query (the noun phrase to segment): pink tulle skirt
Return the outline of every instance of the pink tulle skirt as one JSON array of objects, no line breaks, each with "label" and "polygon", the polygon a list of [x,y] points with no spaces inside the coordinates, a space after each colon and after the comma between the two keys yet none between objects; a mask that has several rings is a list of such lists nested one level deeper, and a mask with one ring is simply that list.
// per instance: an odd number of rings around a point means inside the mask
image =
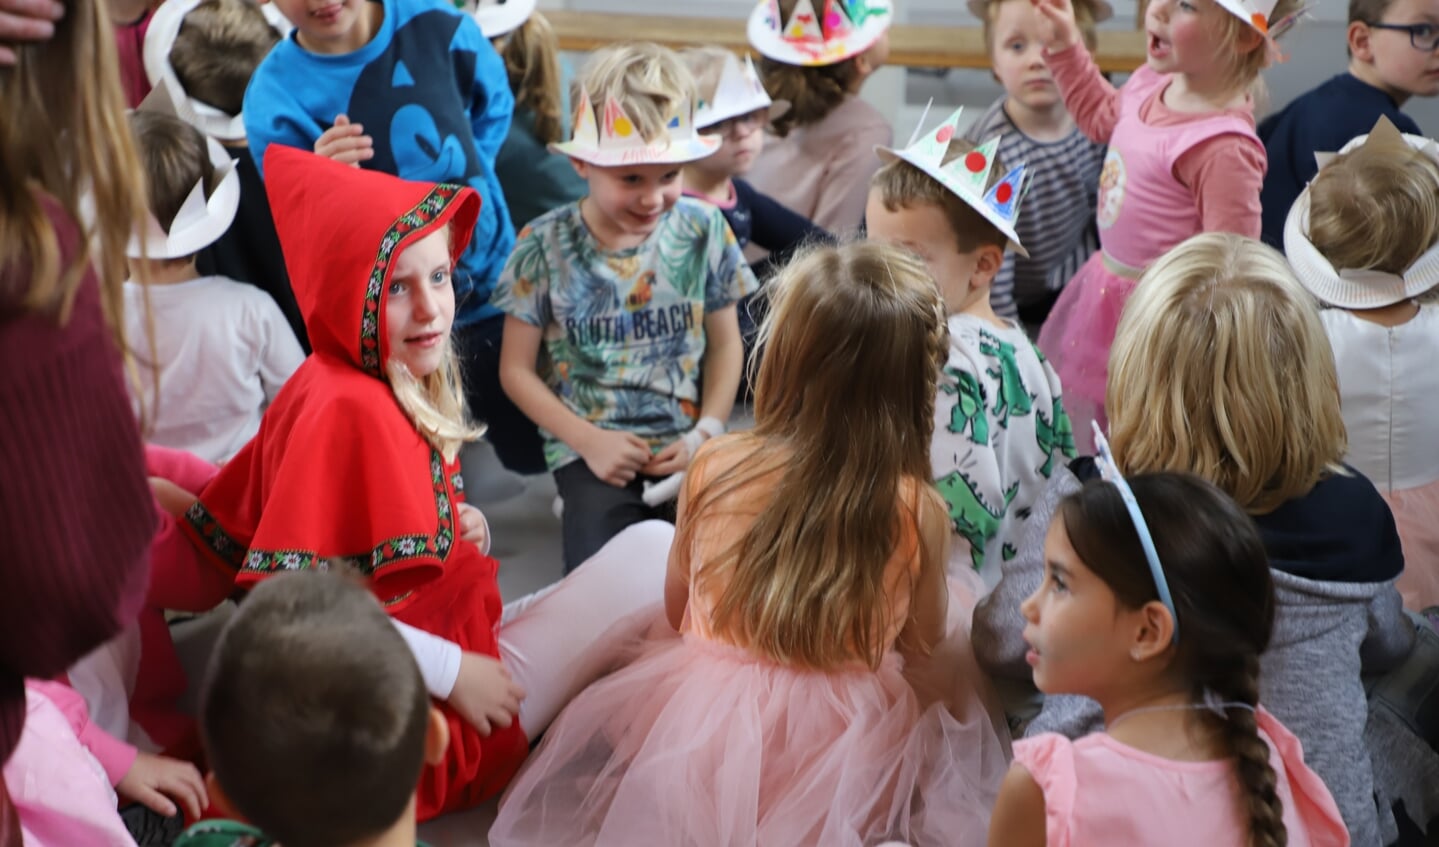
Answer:
[{"label": "pink tulle skirt", "polygon": [[1405,607],[1415,611],[1439,604],[1439,480],[1420,487],[1381,493],[1389,504],[1395,518],[1405,557],[1405,568],[1397,582]]},{"label": "pink tulle skirt", "polygon": [[[984,845],[990,813],[1009,758],[1008,735],[982,701],[974,678],[959,680],[975,667],[962,629],[915,670],[926,678],[912,686],[898,654],[887,655],[880,668],[831,673],[798,671],[763,661],[743,650],[689,636],[652,640],[634,663],[588,688],[563,712],[504,797],[489,841],[496,845],[686,845],[831,845],[860,847],[897,839],[919,844]],[[948,698],[926,703],[915,693],[948,689]]]},{"label": "pink tulle skirt", "polygon": [[1081,455],[1093,454],[1094,450],[1091,421],[1098,422],[1102,430],[1108,428],[1104,407],[1109,356],[1123,308],[1138,281],[1115,275],[1104,266],[1102,253],[1096,252],[1066,286],[1041,329],[1037,344],[1060,376],[1063,405],[1072,422],[1077,449]]}]

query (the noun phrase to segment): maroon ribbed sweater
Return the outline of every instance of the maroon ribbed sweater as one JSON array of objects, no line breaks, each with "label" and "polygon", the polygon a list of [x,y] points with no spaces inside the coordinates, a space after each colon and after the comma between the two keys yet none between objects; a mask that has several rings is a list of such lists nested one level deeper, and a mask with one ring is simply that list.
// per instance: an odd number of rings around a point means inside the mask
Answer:
[{"label": "maroon ribbed sweater", "polygon": [[[82,280],[70,319],[62,327],[50,316],[19,312],[18,301],[28,286],[28,268],[15,264],[0,269],[0,763],[12,752],[24,720],[24,676],[51,678],[135,618],[146,589],[149,545],[157,523],[145,474],[141,442],[123,377],[120,358],[102,315],[97,281],[92,269]],[[77,230],[54,201],[45,202],[67,264],[80,243]]]}]

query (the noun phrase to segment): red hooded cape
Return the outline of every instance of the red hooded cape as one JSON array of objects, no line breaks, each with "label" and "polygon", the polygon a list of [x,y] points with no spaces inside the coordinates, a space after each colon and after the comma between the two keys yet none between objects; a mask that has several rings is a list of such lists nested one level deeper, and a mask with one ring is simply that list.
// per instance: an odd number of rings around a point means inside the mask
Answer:
[{"label": "red hooded cape", "polygon": [[[404,181],[390,175],[346,166],[306,152],[273,144],[265,156],[266,186],[290,277],[314,351],[287,382],[264,415],[258,433],[201,492],[183,521],[185,532],[214,562],[236,574],[236,584],[243,589],[279,571],[329,566],[329,559],[346,559],[367,577],[374,593],[398,619],[458,643],[466,650],[498,657],[496,630],[502,611],[494,561],[456,536],[456,507],[462,500],[458,461],[450,463],[424,440],[396,401],[382,368],[389,355],[384,309],[395,260],[407,246],[442,227],[451,226],[451,260],[457,259],[469,242],[481,202],[472,189]],[[503,787],[525,756],[528,743],[517,723],[484,739],[447,707],[452,743],[445,763],[424,770],[419,801],[420,819],[480,802]]]}]

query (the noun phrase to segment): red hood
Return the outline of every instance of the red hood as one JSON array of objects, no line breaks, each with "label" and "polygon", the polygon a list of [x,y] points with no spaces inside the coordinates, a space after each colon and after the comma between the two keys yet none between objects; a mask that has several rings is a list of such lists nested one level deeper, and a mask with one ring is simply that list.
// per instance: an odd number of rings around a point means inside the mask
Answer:
[{"label": "red hood", "polygon": [[407,245],[452,222],[451,259],[456,262],[471,240],[481,201],[475,190],[452,185],[411,182],[384,173],[347,166],[315,154],[279,145],[270,145],[264,157],[265,185],[293,289],[315,352],[339,357],[372,375],[383,378],[382,365],[389,356],[384,308],[395,259]]}]

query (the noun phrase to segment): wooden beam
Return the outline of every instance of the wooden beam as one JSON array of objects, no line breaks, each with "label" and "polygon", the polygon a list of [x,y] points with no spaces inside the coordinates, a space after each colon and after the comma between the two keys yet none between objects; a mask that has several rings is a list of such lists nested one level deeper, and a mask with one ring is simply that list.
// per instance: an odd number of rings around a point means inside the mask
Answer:
[{"label": "wooden beam", "polygon": [[[650,41],[673,47],[697,45],[715,45],[742,52],[749,51],[744,20],[601,13],[566,10],[545,10],[545,14],[556,30],[562,50],[587,52],[612,43],[628,41]],[[891,30],[889,63],[904,67],[989,69],[991,65],[979,27],[897,25]],[[1106,72],[1130,72],[1145,61],[1145,39],[1142,31],[1100,30],[1096,62]]]}]

